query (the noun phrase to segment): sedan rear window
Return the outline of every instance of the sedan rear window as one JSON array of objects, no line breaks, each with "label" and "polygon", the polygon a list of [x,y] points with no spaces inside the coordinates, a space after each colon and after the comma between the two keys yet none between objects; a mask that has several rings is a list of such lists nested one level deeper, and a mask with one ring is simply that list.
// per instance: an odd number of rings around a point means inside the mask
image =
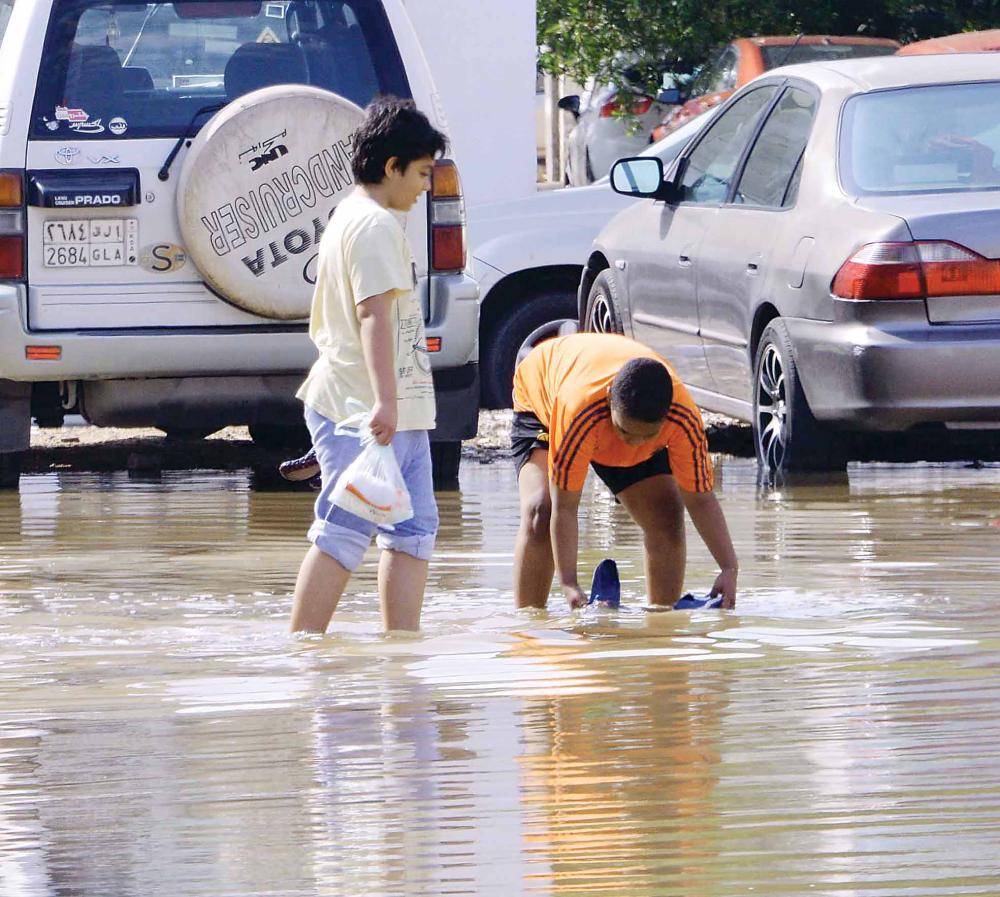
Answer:
[{"label": "sedan rear window", "polygon": [[380,0],[279,0],[180,0],[174,3],[125,3],[102,0],[56,0],[47,35],[34,106],[32,133],[38,139],[133,137],[175,137],[183,132],[199,108],[230,101],[259,88],[284,83],[308,84],[328,89],[364,107],[377,92],[409,97],[409,88],[399,54]]},{"label": "sedan rear window", "polygon": [[766,70],[782,66],[817,61],[829,61],[891,55],[899,49],[896,44],[846,43],[819,43],[801,44],[781,46],[761,46],[760,50]]},{"label": "sedan rear window", "polygon": [[853,96],[845,106],[839,156],[843,185],[850,194],[878,194],[968,191],[1000,188],[1000,82],[921,86]]}]

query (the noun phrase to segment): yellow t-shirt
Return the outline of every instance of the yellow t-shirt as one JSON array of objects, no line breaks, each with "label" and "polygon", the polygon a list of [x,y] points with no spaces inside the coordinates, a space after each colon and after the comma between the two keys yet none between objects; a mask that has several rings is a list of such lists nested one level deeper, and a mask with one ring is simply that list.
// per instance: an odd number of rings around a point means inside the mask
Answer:
[{"label": "yellow t-shirt", "polygon": [[359,410],[352,398],[369,410],[375,402],[374,392],[363,355],[356,306],[367,298],[394,290],[396,327],[395,342],[398,416],[397,430],[429,430],[435,428],[435,399],[421,306],[416,294],[416,271],[410,246],[401,224],[394,213],[357,190],[338,205],[320,242],[315,291],[311,308],[309,333],[320,354],[296,395],[304,403],[336,423],[354,416]]}]

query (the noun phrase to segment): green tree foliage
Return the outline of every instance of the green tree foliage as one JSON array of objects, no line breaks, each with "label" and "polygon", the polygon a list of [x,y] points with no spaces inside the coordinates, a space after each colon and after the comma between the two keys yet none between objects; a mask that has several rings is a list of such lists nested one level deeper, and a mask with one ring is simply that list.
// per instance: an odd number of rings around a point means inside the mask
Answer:
[{"label": "green tree foliage", "polygon": [[744,0],[560,0],[537,0],[540,66],[553,74],[566,74],[581,82],[592,74],[605,82],[624,83],[630,81],[648,92],[655,91],[665,70],[684,74],[705,60],[711,49],[741,36],[811,33],[892,37],[905,42],[950,33],[996,27],[1000,20],[1000,0],[944,0],[940,2],[917,4],[903,0],[777,0],[764,4]]}]

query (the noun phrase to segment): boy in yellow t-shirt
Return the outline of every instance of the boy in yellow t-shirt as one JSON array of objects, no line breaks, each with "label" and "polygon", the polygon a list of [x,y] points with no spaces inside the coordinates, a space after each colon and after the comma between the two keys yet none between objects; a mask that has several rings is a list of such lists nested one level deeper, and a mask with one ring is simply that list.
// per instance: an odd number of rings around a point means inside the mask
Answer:
[{"label": "boy in yellow t-shirt", "polygon": [[[291,622],[292,631],[324,632],[342,593],[377,530],[382,555],[379,567],[379,586],[385,629],[418,629],[429,560],[437,533],[438,517],[433,491],[428,431],[435,427],[435,402],[412,252],[401,221],[429,187],[435,159],[446,150],[446,140],[409,101],[383,97],[370,105],[364,122],[354,136],[352,166],[357,187],[336,209],[320,243],[316,285],[310,315],[310,336],[320,354],[298,393],[321,470],[322,486],[309,535],[312,545],[302,563],[296,583]],[[411,497],[414,517],[385,530],[332,504],[329,497],[340,474],[361,452],[361,434],[336,433],[337,426],[356,415],[358,403],[371,410],[370,432],[379,444],[392,446]]]}]

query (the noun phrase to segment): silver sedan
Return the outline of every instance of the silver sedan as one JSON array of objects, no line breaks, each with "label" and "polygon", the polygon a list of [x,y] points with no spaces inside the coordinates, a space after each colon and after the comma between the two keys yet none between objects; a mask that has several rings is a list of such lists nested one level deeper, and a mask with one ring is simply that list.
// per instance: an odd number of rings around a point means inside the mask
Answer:
[{"label": "silver sedan", "polygon": [[909,57],[890,57],[786,67],[746,85],[666,171],[657,158],[620,160],[612,171],[612,187],[625,195],[647,198],[620,212],[597,237],[580,285],[581,324],[589,330],[627,332],[667,356],[702,407],[752,421],[759,463],[773,470],[842,468],[853,431],[902,431],[920,425],[981,431],[1000,427],[1000,88],[996,53]]}]

